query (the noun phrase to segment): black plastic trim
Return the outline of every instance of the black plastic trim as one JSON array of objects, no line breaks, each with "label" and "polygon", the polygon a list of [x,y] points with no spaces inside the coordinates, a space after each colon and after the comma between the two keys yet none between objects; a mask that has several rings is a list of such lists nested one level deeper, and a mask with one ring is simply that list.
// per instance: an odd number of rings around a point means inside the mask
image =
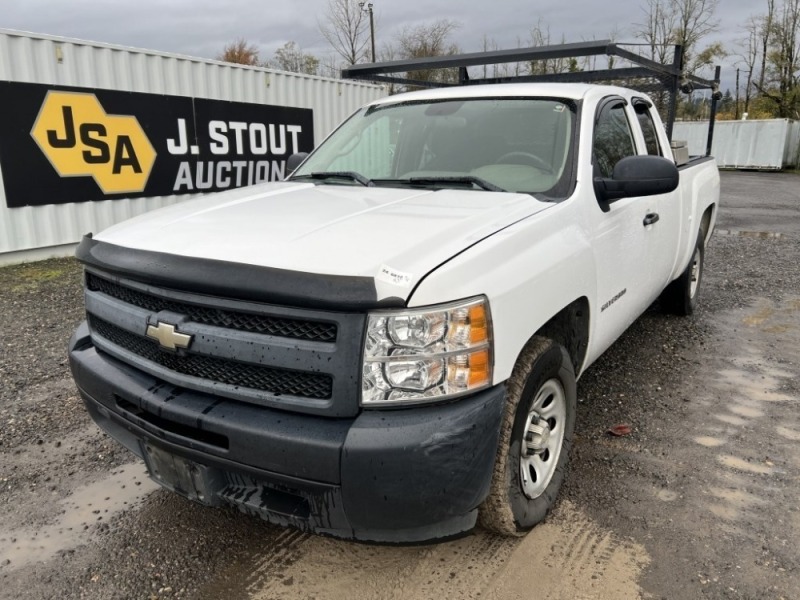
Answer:
[{"label": "black plastic trim", "polygon": [[451,403],[389,412],[365,411],[352,423],[343,448],[341,484],[345,512],[356,530],[405,529],[436,525],[457,517],[475,513],[488,494],[496,456],[502,417],[505,406],[505,386],[501,384]]},{"label": "black plastic trim", "polygon": [[697,157],[690,157],[690,161],[682,165],[678,166],[678,171],[682,171],[690,168],[710,161],[714,161],[716,159],[712,156],[701,156]]},{"label": "black plastic trim", "polygon": [[367,277],[318,274],[202,258],[192,257],[128,248],[96,240],[86,235],[77,247],[76,256],[84,264],[141,282],[202,294],[307,308],[321,308],[345,311],[364,311],[375,308],[400,308],[405,306],[405,299],[395,297],[378,300],[374,279]]}]

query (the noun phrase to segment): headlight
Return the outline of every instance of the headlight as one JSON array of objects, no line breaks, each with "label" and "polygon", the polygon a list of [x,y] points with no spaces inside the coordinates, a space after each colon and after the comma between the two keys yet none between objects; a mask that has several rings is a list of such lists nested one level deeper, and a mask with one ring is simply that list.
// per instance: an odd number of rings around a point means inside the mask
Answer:
[{"label": "headlight", "polygon": [[488,387],[492,379],[492,342],[490,314],[487,300],[479,298],[441,306],[386,312],[376,312],[369,315],[365,343],[362,382],[362,405],[367,406],[386,406],[438,401]]}]

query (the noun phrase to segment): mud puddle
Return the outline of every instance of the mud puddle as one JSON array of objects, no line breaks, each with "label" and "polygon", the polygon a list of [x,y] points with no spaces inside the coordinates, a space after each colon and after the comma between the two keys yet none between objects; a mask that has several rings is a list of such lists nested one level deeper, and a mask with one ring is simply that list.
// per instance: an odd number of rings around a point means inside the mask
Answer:
[{"label": "mud puddle", "polygon": [[[336,600],[398,600],[447,597],[461,598],[528,599],[532,597],[553,599],[608,598],[611,590],[617,599],[640,598],[641,592],[635,580],[650,560],[642,547],[598,526],[569,501],[563,501],[545,523],[520,540],[479,532],[461,539],[435,545],[416,547],[373,546],[340,541],[288,531],[280,536],[251,563],[239,565],[202,591],[202,598],[246,597],[262,600],[287,600],[313,598]],[[536,573],[535,595],[532,589],[531,573]]]},{"label": "mud puddle", "polygon": [[38,528],[28,527],[0,532],[0,567],[4,570],[14,570],[36,562],[47,561],[60,553],[74,549],[88,541],[94,525],[107,522],[116,514],[132,507],[158,486],[147,477],[144,465],[140,463],[132,463],[115,470],[106,478],[78,489],[57,504],[54,511],[60,515],[55,522]]}]

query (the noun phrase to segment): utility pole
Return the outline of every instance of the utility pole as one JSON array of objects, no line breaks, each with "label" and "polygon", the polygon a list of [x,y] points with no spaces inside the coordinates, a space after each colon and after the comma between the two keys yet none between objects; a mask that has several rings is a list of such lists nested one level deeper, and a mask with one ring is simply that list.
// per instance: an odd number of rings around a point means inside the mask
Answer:
[{"label": "utility pole", "polygon": [[376,63],[375,44],[374,17],[373,14],[373,3],[371,2],[366,3],[362,1],[363,2],[359,2],[359,6],[363,12],[367,12],[369,16],[370,26],[371,52],[371,62]]},{"label": "utility pole", "polygon": [[[736,101],[735,118],[737,121],[740,117],[739,103],[740,101],[740,72],[750,75],[753,71],[749,70],[742,70],[739,68],[736,69]],[[749,86],[746,86],[744,104],[744,111],[745,115],[749,111],[750,93]],[[748,77],[748,82],[750,81],[750,77]]]},{"label": "utility pole", "polygon": [[737,66],[736,73],[736,81],[735,85],[736,89],[735,110],[735,114],[734,119],[737,120],[739,119],[739,107],[740,97],[739,93],[740,85],[740,70]]}]

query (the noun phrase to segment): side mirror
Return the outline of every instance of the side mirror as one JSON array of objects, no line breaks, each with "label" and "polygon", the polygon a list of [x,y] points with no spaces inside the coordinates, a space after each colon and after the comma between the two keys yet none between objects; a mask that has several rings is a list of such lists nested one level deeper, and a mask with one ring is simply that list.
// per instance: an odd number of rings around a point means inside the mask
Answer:
[{"label": "side mirror", "polygon": [[293,173],[302,163],[310,154],[306,152],[298,152],[300,153],[295,153],[289,156],[286,165],[287,177]]},{"label": "side mirror", "polygon": [[650,196],[668,193],[674,191],[679,185],[679,172],[674,162],[663,157],[646,155],[636,155],[621,159],[615,166],[610,179],[595,177],[593,182],[598,200],[608,203],[627,197]]}]

